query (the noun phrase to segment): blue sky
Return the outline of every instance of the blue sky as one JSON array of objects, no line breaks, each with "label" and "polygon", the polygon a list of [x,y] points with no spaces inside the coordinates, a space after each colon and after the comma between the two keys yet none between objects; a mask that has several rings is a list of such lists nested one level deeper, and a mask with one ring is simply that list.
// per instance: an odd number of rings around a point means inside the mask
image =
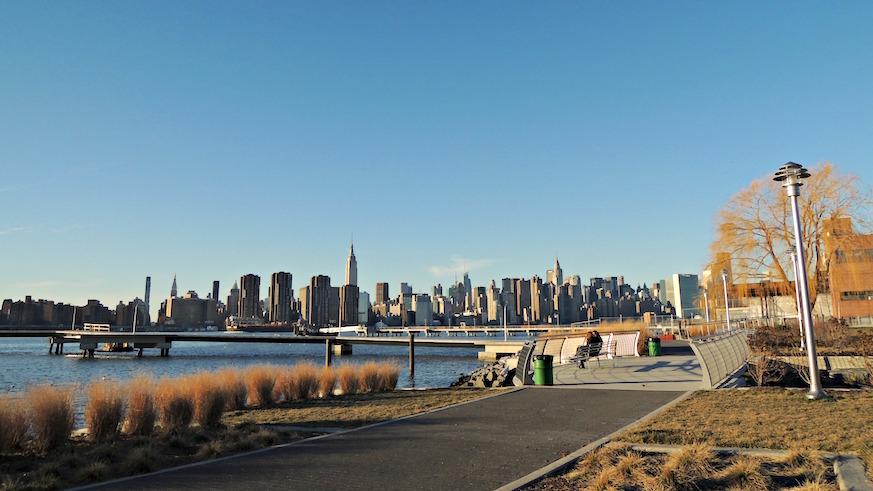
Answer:
[{"label": "blue sky", "polygon": [[372,292],[376,281],[409,282],[420,292],[439,282],[447,286],[466,264],[474,284],[484,285],[493,278],[543,276],[558,253],[565,275],[622,275],[634,286],[677,273],[697,273],[706,262],[715,211],[735,192],[790,160],[808,165],[827,160],[873,184],[873,30],[873,3],[867,2],[299,2],[2,2],[0,15],[0,298],[45,298],[80,304],[93,297],[110,306],[142,295],[145,276],[152,276],[152,305],[166,297],[175,272],[182,290],[208,294],[213,279],[221,280],[221,297],[243,273],[261,274],[263,286],[273,271],[292,271],[296,290],[316,274],[327,274],[341,284],[350,237],[354,237],[361,286]]}]

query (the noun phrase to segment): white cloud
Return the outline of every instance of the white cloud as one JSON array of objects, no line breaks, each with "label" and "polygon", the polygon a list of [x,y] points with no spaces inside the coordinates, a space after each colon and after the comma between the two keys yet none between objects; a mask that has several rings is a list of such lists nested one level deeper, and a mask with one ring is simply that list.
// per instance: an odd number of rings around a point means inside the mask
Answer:
[{"label": "white cloud", "polygon": [[23,227],[11,227],[13,228],[8,228],[0,230],[0,236],[9,235],[19,232],[23,231],[26,229]]},{"label": "white cloud", "polygon": [[490,266],[498,261],[495,259],[468,259],[458,255],[451,256],[451,264],[447,265],[434,265],[429,268],[434,277],[443,277],[455,274],[461,274],[466,271],[469,272]]}]

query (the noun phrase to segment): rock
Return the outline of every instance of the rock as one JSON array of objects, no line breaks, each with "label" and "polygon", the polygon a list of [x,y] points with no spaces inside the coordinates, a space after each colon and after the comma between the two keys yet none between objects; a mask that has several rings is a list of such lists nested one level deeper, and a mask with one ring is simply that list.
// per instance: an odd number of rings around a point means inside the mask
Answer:
[{"label": "rock", "polygon": [[451,386],[466,386],[483,388],[492,387],[499,387],[512,385],[512,376],[518,360],[511,357],[505,357],[495,362],[486,364],[481,368],[468,375],[462,375],[457,381],[452,383]]}]

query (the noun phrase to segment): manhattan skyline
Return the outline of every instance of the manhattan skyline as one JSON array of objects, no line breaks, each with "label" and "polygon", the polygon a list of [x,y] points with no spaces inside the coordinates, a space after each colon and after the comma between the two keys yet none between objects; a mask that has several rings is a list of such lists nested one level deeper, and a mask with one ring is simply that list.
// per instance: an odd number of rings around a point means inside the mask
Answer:
[{"label": "manhattan skyline", "polygon": [[378,4],[125,2],[121,4],[6,2],[0,10],[0,42],[4,44],[0,163],[0,299],[44,298],[78,305],[93,297],[108,305],[142,296],[145,276],[152,276],[152,302],[165,295],[176,273],[181,291],[209,292],[212,280],[221,280],[221,296],[244,274],[293,273],[295,291],[317,273],[341,281],[353,234],[360,288],[373,294],[376,282],[408,282],[420,293],[437,283],[448,285],[466,269],[477,286],[506,277],[543,276],[557,255],[565,272],[583,277],[622,275],[634,286],[678,273],[698,274],[707,262],[715,212],[736,192],[790,160],[809,167],[827,160],[873,184],[872,127],[873,36],[866,27],[873,5],[859,1],[831,5],[809,2],[705,4],[483,2],[475,4],[383,2]]}]

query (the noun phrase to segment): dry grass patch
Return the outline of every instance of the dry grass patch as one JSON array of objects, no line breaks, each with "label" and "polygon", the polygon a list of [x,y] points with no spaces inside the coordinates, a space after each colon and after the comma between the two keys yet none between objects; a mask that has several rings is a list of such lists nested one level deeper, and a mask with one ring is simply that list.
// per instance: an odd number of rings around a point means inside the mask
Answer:
[{"label": "dry grass patch", "polygon": [[337,382],[337,375],[334,369],[330,366],[322,366],[319,370],[319,392],[321,397],[330,397],[334,395]]},{"label": "dry grass patch", "polygon": [[150,377],[139,375],[130,380],[127,385],[128,389],[128,404],[124,426],[124,431],[130,435],[141,436],[148,436],[152,434],[157,418],[154,397],[155,381]]},{"label": "dry grass patch", "polygon": [[357,367],[355,365],[345,364],[347,365],[342,365],[336,369],[336,375],[337,373],[339,387],[342,394],[352,395],[358,393],[360,386],[359,375]]},{"label": "dry grass patch", "polygon": [[73,392],[72,388],[47,385],[41,385],[27,390],[24,397],[29,411],[34,446],[37,451],[43,453],[56,449],[70,437],[75,422],[72,396]]},{"label": "dry grass patch", "polygon": [[398,418],[480,398],[489,395],[497,393],[503,389],[482,390],[460,389],[430,389],[419,391],[398,391],[341,396],[329,399],[313,399],[302,401],[281,403],[276,407],[254,411],[234,411],[226,414],[224,420],[226,424],[237,424],[245,422],[261,424],[349,428],[357,427]]},{"label": "dry grass patch", "polygon": [[228,394],[213,374],[206,372],[200,372],[189,378],[189,382],[192,386],[194,402],[194,421],[202,427],[207,428],[216,428],[221,422],[221,418],[225,410],[228,398]]},{"label": "dry grass patch", "polygon": [[810,469],[795,466],[786,459],[754,457],[718,452],[705,445],[691,445],[670,453],[635,450],[627,443],[614,443],[589,454],[577,464],[573,470],[565,475],[546,479],[526,489],[557,491],[586,489],[595,490],[632,490],[673,491],[713,489],[742,490],[784,490],[809,489],[834,490],[838,489],[834,472],[824,472],[811,479],[806,476]]},{"label": "dry grass patch", "polygon": [[187,428],[193,420],[195,408],[194,401],[194,386],[188,377],[172,379],[163,378],[159,381],[155,395],[156,405],[159,410],[161,426],[165,432],[178,432]]},{"label": "dry grass patch", "polygon": [[245,380],[248,391],[249,404],[264,407],[268,406],[274,403],[275,399],[274,394],[278,369],[274,366],[270,365],[258,365],[246,368],[241,378]]},{"label": "dry grass patch", "polygon": [[226,395],[226,410],[234,410],[245,409],[248,397],[248,392],[246,382],[243,378],[240,370],[232,368],[227,368],[219,371],[214,375],[215,379]]},{"label": "dry grass patch", "polygon": [[319,391],[320,377],[320,372],[318,367],[310,362],[303,362],[281,370],[278,375],[276,384],[277,390],[286,401],[295,401],[317,396]]},{"label": "dry grass patch", "polygon": [[112,381],[94,381],[87,387],[87,401],[84,414],[86,426],[92,439],[98,442],[102,442],[117,438],[120,433],[121,425],[124,421],[125,407],[125,395],[121,385]]},{"label": "dry grass patch", "polygon": [[6,395],[0,395],[0,454],[14,453],[22,450],[27,438],[28,425],[26,408],[22,400]]}]

